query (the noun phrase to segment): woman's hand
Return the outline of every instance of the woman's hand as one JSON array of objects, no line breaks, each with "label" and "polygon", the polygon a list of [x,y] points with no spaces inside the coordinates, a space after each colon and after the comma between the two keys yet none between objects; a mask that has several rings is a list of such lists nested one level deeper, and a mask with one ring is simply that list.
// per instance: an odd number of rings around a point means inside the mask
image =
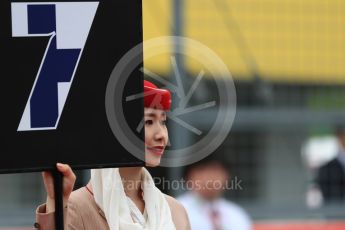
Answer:
[{"label": "woman's hand", "polygon": [[[73,190],[74,185],[76,180],[76,177],[71,168],[68,164],[65,164],[57,163],[56,168],[57,166],[57,170],[63,174],[63,203],[64,207],[66,206],[70,195]],[[51,212],[55,211],[55,203],[54,184],[54,180],[52,175],[50,171],[45,171],[41,173],[43,174],[42,175],[45,187],[47,193],[46,212]]]}]

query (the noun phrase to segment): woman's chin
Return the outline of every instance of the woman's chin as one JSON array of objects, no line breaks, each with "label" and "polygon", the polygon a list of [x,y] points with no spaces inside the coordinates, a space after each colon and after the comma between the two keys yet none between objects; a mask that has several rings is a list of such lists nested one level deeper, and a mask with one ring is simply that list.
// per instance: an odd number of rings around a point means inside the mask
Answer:
[{"label": "woman's chin", "polygon": [[157,158],[155,159],[148,157],[147,157],[145,161],[147,167],[156,167],[160,165],[160,157],[158,160]]}]

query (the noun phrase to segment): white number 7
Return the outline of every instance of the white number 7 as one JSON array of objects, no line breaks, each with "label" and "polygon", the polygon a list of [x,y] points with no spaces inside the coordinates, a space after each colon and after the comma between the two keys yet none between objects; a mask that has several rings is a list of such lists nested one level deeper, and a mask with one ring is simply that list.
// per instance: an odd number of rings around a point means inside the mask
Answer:
[{"label": "white number 7", "polygon": [[42,60],[33,86],[17,131],[41,130],[56,129],[70,88],[84,47],[99,3],[97,2],[35,2],[29,3],[12,3],[12,37],[29,37],[46,36],[50,37],[47,47]]}]

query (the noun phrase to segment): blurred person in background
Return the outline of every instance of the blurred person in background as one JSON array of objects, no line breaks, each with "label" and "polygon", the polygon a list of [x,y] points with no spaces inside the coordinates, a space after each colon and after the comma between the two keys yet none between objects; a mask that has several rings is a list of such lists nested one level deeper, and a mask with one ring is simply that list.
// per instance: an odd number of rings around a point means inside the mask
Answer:
[{"label": "blurred person in background", "polygon": [[345,126],[341,126],[336,129],[336,135],[338,142],[338,151],[336,157],[322,166],[320,168],[318,172],[317,178],[317,182],[321,190],[325,204],[326,203],[342,201],[345,202]]},{"label": "blurred person in background", "polygon": [[192,229],[201,230],[248,230],[252,229],[252,225],[250,217],[241,207],[234,203],[222,198],[222,194],[226,189],[235,189],[232,184],[230,188],[229,183],[229,175],[226,167],[221,161],[206,159],[188,167],[186,174],[186,185],[188,192],[177,198],[182,203],[186,209],[189,217]]}]

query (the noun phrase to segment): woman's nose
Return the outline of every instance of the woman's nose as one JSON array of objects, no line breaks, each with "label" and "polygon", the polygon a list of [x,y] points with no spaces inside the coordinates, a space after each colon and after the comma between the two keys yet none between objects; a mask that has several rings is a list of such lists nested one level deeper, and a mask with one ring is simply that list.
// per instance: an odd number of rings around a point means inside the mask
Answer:
[{"label": "woman's nose", "polygon": [[158,141],[164,140],[165,138],[164,132],[164,128],[160,125],[157,125],[155,135],[155,139]]}]

